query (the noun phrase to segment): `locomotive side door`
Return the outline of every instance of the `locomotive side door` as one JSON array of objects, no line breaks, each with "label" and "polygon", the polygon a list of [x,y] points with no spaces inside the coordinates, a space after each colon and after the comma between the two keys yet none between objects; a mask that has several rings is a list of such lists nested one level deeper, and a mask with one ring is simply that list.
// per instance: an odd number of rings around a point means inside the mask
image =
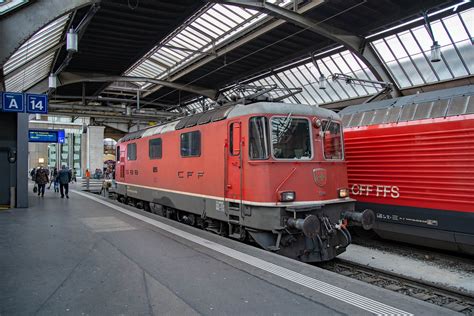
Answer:
[{"label": "locomotive side door", "polygon": [[[229,209],[240,210],[241,209],[242,193],[242,179],[243,173],[242,166],[243,168],[242,159],[242,134],[241,129],[242,125],[240,121],[231,121],[228,125],[228,148],[226,148],[226,166],[225,198],[235,201],[229,201]],[[237,202],[240,205],[236,205]]]}]

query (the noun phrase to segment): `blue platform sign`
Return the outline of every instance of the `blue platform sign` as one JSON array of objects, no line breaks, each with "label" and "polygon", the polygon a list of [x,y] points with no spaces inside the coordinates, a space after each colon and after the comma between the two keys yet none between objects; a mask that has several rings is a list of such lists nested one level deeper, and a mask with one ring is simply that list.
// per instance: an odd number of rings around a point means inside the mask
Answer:
[{"label": "blue platform sign", "polygon": [[28,113],[41,114],[47,114],[48,112],[48,97],[47,95],[39,94],[26,94],[26,98],[27,110]]},{"label": "blue platform sign", "polygon": [[8,112],[24,112],[25,108],[24,107],[24,98],[22,93],[9,92],[5,92],[3,93],[2,94],[2,107],[3,111]]},{"label": "blue platform sign", "polygon": [[57,142],[62,144],[65,143],[65,131],[63,130],[59,130],[57,131],[58,133],[58,138]]},{"label": "blue platform sign", "polygon": [[65,134],[64,130],[42,130],[30,129],[29,132],[29,142],[51,143],[65,143]]}]

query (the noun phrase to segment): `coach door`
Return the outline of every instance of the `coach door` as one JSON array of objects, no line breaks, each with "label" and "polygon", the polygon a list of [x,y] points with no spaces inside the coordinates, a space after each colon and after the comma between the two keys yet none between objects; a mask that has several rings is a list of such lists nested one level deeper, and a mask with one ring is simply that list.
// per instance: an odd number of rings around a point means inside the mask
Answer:
[{"label": "coach door", "polygon": [[242,185],[243,169],[242,160],[241,121],[232,121],[228,126],[228,148],[226,148],[226,187],[226,199],[229,203],[229,209],[236,208],[240,209],[240,205],[242,198]]}]

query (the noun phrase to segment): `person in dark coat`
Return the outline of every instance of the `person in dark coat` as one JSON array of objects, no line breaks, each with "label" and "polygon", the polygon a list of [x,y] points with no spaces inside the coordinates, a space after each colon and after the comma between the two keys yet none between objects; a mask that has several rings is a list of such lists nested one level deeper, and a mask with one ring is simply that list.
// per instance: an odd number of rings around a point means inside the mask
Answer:
[{"label": "person in dark coat", "polygon": [[68,194],[69,186],[69,182],[71,182],[72,178],[72,174],[70,170],[64,165],[63,165],[61,170],[58,173],[58,180],[60,187],[61,198],[64,198],[64,195],[66,195],[66,198],[69,198]]},{"label": "person in dark coat", "polygon": [[47,169],[42,166],[40,166],[37,170],[36,172],[35,181],[37,183],[38,187],[38,196],[40,196],[44,197],[45,187],[48,182],[49,184],[49,170]]},{"label": "person in dark coat", "polygon": [[33,168],[30,173],[30,175],[32,179],[32,181],[36,182],[35,178],[36,176],[36,168]]}]

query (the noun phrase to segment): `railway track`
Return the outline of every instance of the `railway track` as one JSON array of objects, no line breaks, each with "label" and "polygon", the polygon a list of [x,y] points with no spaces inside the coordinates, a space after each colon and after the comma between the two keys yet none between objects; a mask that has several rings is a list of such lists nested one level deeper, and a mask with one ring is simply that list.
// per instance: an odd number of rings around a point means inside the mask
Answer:
[{"label": "railway track", "polygon": [[458,312],[468,315],[474,315],[474,296],[429,284],[400,275],[377,269],[369,268],[349,261],[335,258],[333,261],[319,264],[317,266],[336,273],[374,285],[383,288],[399,293]]}]

